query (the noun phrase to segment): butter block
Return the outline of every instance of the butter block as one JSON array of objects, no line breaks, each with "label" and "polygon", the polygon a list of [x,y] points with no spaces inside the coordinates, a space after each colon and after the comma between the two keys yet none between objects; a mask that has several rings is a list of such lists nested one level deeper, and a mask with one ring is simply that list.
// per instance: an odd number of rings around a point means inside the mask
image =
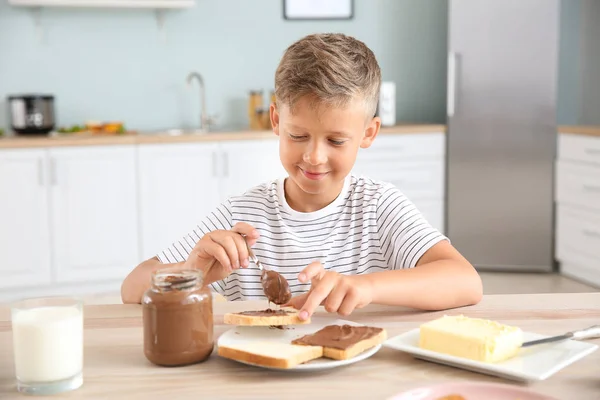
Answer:
[{"label": "butter block", "polygon": [[420,325],[419,347],[436,352],[483,362],[492,363],[506,360],[517,354],[523,342],[523,335],[520,328],[506,325],[493,321],[483,319],[471,318],[461,315],[456,316],[446,316]]}]

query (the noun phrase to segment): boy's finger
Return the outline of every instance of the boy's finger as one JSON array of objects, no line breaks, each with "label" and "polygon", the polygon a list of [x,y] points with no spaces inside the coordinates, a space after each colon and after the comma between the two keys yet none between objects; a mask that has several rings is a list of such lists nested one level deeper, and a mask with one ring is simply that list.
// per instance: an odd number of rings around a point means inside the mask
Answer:
[{"label": "boy's finger", "polygon": [[348,290],[347,286],[343,284],[340,284],[341,281],[336,285],[331,292],[327,297],[324,304],[326,311],[331,312],[337,312],[345,297]]},{"label": "boy's finger", "polygon": [[240,258],[238,253],[238,249],[235,241],[231,233],[227,234],[226,233],[222,235],[212,235],[211,237],[212,241],[222,246],[227,254],[230,264],[233,269],[238,269],[240,266],[239,262]]},{"label": "boy's finger", "polygon": [[207,254],[215,258],[221,265],[227,273],[231,273],[232,269],[229,257],[226,252],[224,248],[219,244],[211,240],[206,243],[203,247],[203,251]]},{"label": "boy's finger", "polygon": [[249,266],[249,259],[248,248],[246,243],[245,238],[237,234],[233,234],[232,237],[234,241],[236,246],[239,259],[240,266],[244,268]]},{"label": "boy's finger", "polygon": [[305,320],[311,316],[319,305],[324,301],[334,288],[338,278],[335,274],[327,275],[314,286],[308,296],[299,314],[300,320]]},{"label": "boy's finger", "polygon": [[323,265],[318,261],[314,261],[305,268],[298,276],[299,281],[302,283],[306,283],[314,279],[318,279],[317,280],[321,278],[325,271]]},{"label": "boy's finger", "polygon": [[308,292],[292,298],[291,298],[289,302],[281,306],[282,307],[292,307],[296,309],[297,310],[301,309],[302,307],[305,303],[308,296],[310,292]]},{"label": "boy's finger", "polygon": [[247,223],[243,222],[239,222],[232,227],[231,231],[236,232],[245,236],[246,236],[245,240],[252,246],[260,236],[258,230],[251,225]]},{"label": "boy's finger", "polygon": [[347,316],[351,314],[357,307],[359,303],[360,298],[356,292],[348,291],[342,303],[338,308],[337,313],[343,316]]}]

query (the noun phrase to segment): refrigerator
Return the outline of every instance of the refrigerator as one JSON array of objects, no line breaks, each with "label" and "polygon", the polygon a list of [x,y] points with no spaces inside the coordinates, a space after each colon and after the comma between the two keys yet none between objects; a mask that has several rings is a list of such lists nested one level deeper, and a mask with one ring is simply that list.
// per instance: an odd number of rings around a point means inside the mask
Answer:
[{"label": "refrigerator", "polygon": [[553,186],[557,131],[556,114],[560,0],[449,0],[447,102],[446,234],[453,244],[478,270],[527,271],[551,271],[555,268],[553,255],[554,217]]}]

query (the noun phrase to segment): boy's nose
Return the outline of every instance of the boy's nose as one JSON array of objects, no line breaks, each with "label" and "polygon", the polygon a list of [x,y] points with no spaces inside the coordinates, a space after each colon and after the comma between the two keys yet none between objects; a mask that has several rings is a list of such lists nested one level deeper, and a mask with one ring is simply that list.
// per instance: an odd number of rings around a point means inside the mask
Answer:
[{"label": "boy's nose", "polygon": [[321,146],[317,144],[312,144],[314,145],[309,145],[307,149],[304,154],[303,161],[311,165],[318,165],[326,163],[327,159],[326,150]]}]

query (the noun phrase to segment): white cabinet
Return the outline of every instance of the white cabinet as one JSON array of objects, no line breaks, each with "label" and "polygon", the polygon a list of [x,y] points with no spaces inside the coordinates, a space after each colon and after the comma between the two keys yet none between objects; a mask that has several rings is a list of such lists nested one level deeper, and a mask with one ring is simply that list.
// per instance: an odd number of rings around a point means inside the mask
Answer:
[{"label": "white cabinet", "polygon": [[131,146],[90,146],[78,148],[53,148],[49,150],[49,165],[51,192],[52,239],[54,250],[53,261],[57,282],[80,282],[117,279],[123,279],[139,261],[137,214],[137,185],[135,147]]},{"label": "white cabinet", "polygon": [[566,275],[600,287],[600,138],[564,133],[560,133],[558,137],[558,158],[556,164],[556,182],[555,187],[556,215],[556,244],[555,257],[560,263],[560,271]]},{"label": "white cabinet", "polygon": [[172,241],[188,233],[203,217],[221,202],[219,172],[221,167],[219,143],[207,143],[140,145],[138,150],[139,162],[140,206],[142,254],[143,260],[152,257],[159,251],[170,245]]},{"label": "white cabinet", "polygon": [[223,177],[221,191],[221,199],[224,200],[232,196],[242,194],[247,190],[262,183],[286,176],[286,172],[280,161],[279,154],[279,142],[275,137],[274,139],[243,141],[229,141],[221,143],[222,155],[224,157],[223,164]]},{"label": "white cabinet", "polygon": [[[286,175],[279,158],[278,138],[210,141],[203,142],[97,146],[54,146],[47,148],[25,150],[15,149],[0,150],[0,272],[7,278],[0,281],[0,301],[41,295],[88,294],[100,291],[117,291],[123,279],[140,261],[151,257],[194,228],[198,222],[217,206],[231,196],[238,195],[255,186]],[[431,223],[443,231],[444,133],[381,135],[372,148],[360,152],[354,172],[396,184],[417,206]]]},{"label": "white cabinet", "polygon": [[150,258],[179,238],[188,233],[209,213],[229,197],[242,194],[247,190],[259,184],[276,178],[285,172],[279,160],[278,142],[276,138],[263,140],[248,140],[179,144],[139,145],[139,167],[142,252],[144,259]]},{"label": "white cabinet", "polygon": [[4,278],[0,282],[0,288],[29,286],[49,284],[51,280],[51,264],[48,217],[49,210],[48,203],[48,192],[46,184],[46,151],[42,149],[33,150],[0,150],[0,253],[1,257],[0,270]]},{"label": "white cabinet", "polygon": [[360,150],[353,172],[367,176],[373,179],[392,183],[414,203],[428,221],[436,228],[444,233],[444,199],[445,163],[445,135],[441,133],[428,133],[393,135],[382,135],[377,137],[370,148]]}]

